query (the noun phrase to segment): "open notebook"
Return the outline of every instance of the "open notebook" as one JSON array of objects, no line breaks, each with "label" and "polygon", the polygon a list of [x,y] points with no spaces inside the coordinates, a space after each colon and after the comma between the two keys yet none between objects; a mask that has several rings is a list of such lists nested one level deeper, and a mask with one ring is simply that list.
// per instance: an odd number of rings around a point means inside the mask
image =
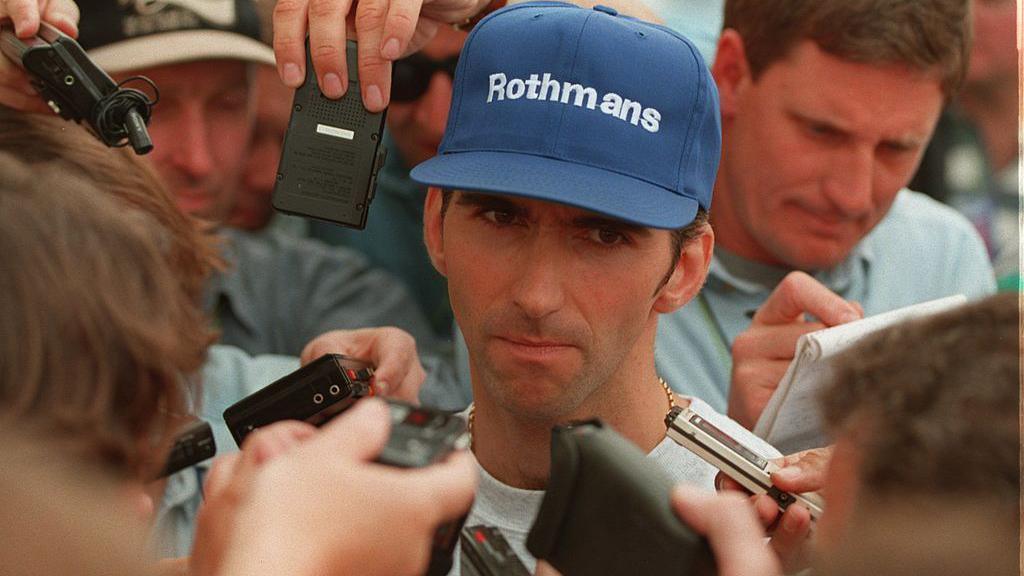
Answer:
[{"label": "open notebook", "polygon": [[754,428],[753,432],[785,454],[822,446],[828,442],[821,420],[818,399],[821,390],[830,382],[832,375],[832,358],[868,335],[903,321],[945,311],[967,302],[964,296],[956,295],[906,307],[869,317],[853,322],[805,334],[798,340],[793,360]]}]

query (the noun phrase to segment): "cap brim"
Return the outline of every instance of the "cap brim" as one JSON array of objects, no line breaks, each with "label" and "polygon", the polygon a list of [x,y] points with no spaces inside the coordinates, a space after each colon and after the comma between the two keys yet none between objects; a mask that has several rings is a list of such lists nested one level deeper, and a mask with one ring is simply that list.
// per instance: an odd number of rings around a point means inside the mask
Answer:
[{"label": "cap brim", "polygon": [[200,60],[229,59],[270,65],[274,65],[274,54],[271,47],[254,39],[234,32],[206,29],[202,30],[185,30],[147,35],[95,48],[87,52],[89,56],[103,69],[109,73],[115,73],[138,70],[160,66]]},{"label": "cap brim", "polygon": [[580,208],[646,227],[669,229],[680,228],[692,223],[698,208],[698,201],[642,180],[598,168],[540,156],[509,152],[473,151],[439,155],[415,167],[411,173],[413,179],[423,184],[445,188],[505,194],[555,202]]}]

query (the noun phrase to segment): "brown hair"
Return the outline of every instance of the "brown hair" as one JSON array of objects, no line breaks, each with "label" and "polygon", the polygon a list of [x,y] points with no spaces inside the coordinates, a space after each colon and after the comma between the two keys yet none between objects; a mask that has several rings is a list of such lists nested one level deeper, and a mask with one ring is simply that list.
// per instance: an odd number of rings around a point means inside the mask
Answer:
[{"label": "brown hair", "polygon": [[59,159],[96,186],[103,193],[108,193],[124,203],[137,208],[154,219],[165,237],[167,260],[182,286],[190,296],[198,300],[210,273],[224,267],[212,227],[180,211],[158,177],[148,165],[127,149],[109,149],[82,129],[54,116],[22,113],[0,106],[0,152],[6,152],[28,163],[48,162]]},{"label": "brown hair", "polygon": [[120,472],[135,475],[152,471],[178,416],[189,408],[183,377],[201,367],[210,339],[207,320],[169,269],[153,230],[158,228],[148,215],[124,207],[80,175],[80,165],[58,161],[28,164],[0,152],[0,264],[0,319],[0,425],[26,428],[63,439],[79,451],[92,455]]},{"label": "brown hair", "polygon": [[1016,294],[1002,294],[941,315],[891,328],[855,346],[837,360],[836,376],[823,395],[824,418],[834,433],[854,441],[860,461],[859,475],[863,489],[876,495],[913,493],[931,495],[975,493],[996,498],[1015,508],[1020,488],[1018,407],[1020,390],[1021,335]]},{"label": "brown hair", "polygon": [[971,13],[968,0],[725,0],[723,28],[736,30],[742,38],[752,75],[755,79],[774,62],[786,57],[791,49],[801,40],[811,40],[827,53],[848,60],[870,64],[901,64],[917,70],[936,73],[947,100],[956,94],[965,76],[971,41]]}]

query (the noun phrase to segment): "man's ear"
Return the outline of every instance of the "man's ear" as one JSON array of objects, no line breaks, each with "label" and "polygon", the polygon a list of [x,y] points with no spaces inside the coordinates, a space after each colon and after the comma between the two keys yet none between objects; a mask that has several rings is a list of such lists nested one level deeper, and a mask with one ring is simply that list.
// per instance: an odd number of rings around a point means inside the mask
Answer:
[{"label": "man's ear", "polygon": [[714,235],[711,226],[706,224],[698,237],[684,243],[681,249],[680,257],[670,277],[661,290],[654,303],[653,310],[661,314],[674,312],[695,297],[703,285],[707,275],[713,251]]},{"label": "man's ear", "polygon": [[442,211],[442,191],[438,188],[430,187],[425,199],[424,210],[424,224],[423,228],[424,240],[431,261],[436,270],[444,276],[448,276],[444,255]]},{"label": "man's ear", "polygon": [[720,108],[723,120],[730,120],[736,113],[738,97],[752,80],[750,68],[745,52],[745,47],[742,37],[735,29],[724,29],[719,39],[716,54],[711,70],[719,92]]}]

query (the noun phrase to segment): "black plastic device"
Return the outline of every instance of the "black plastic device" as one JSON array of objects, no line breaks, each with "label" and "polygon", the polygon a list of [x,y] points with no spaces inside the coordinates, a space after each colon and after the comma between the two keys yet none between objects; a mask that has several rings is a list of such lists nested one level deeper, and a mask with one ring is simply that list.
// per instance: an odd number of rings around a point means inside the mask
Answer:
[{"label": "black plastic device", "polygon": [[[96,136],[108,146],[118,147],[130,144],[137,154],[146,154],[154,148],[147,129],[152,107],[157,101],[140,91],[117,84],[92,61],[77,42],[46,23],[40,23],[38,35],[28,39],[21,39],[16,36],[10,22],[0,23],[0,51],[29,74],[31,83],[51,109],[65,119],[87,124]],[[135,78],[147,83],[156,91],[155,85],[146,78]]]},{"label": "black plastic device", "polygon": [[666,473],[630,442],[596,419],[564,427],[556,427],[552,432],[550,478],[538,515],[527,538],[527,548],[535,557],[546,561],[565,576],[600,575],[607,576],[631,576],[639,574],[706,576],[718,573],[708,543],[679,519],[671,508],[670,497],[673,483]]},{"label": "black plastic device", "polygon": [[179,471],[197,464],[213,457],[216,453],[216,445],[211,426],[206,421],[198,420],[185,428],[177,437],[168,456],[165,466],[157,478],[169,476]]},{"label": "black plastic device", "polygon": [[283,145],[271,204],[281,212],[328,221],[358,229],[365,228],[370,204],[375,194],[378,173],[385,161],[387,149],[381,146],[386,111],[372,114],[364,107],[357,77],[357,44],[348,40],[346,52],[350,82],[346,94],[336,101],[328,98],[319,90],[307,40],[307,75],[303,84],[295,91],[291,116]]},{"label": "black plastic device", "polygon": [[373,367],[367,362],[336,354],[327,354],[228,407],[224,412],[224,419],[235,440],[240,447],[246,436],[257,428],[283,420],[300,420],[318,426],[349,407],[358,399],[372,394],[371,385]]},{"label": "black plastic device", "polygon": [[[247,435],[256,429],[283,420],[299,420],[320,426],[350,407],[361,398],[372,395],[373,366],[366,362],[336,354],[327,354],[232,405],[225,410],[224,419],[236,442],[241,445]],[[442,460],[453,451],[469,447],[469,438],[464,420],[456,415],[433,409],[414,406],[397,400],[385,399],[388,404],[391,418],[391,432],[387,443],[377,459],[378,463],[403,468],[424,467]],[[454,548],[464,521],[464,517],[458,521],[441,526],[435,534],[426,576],[443,576],[449,572],[453,563]]]},{"label": "black plastic device", "polygon": [[[383,464],[405,468],[423,467],[440,461],[454,451],[467,448],[470,440],[464,420],[459,416],[435,409],[414,406],[400,401],[387,399],[391,415],[392,427],[389,439],[377,461]],[[462,516],[459,520],[440,526],[434,536],[426,576],[442,576],[447,574],[453,565],[454,549],[467,516]]]},{"label": "black plastic device", "polygon": [[463,576],[530,576],[529,572],[498,529],[491,526],[478,525],[463,528],[460,538],[461,544],[460,571]]}]

